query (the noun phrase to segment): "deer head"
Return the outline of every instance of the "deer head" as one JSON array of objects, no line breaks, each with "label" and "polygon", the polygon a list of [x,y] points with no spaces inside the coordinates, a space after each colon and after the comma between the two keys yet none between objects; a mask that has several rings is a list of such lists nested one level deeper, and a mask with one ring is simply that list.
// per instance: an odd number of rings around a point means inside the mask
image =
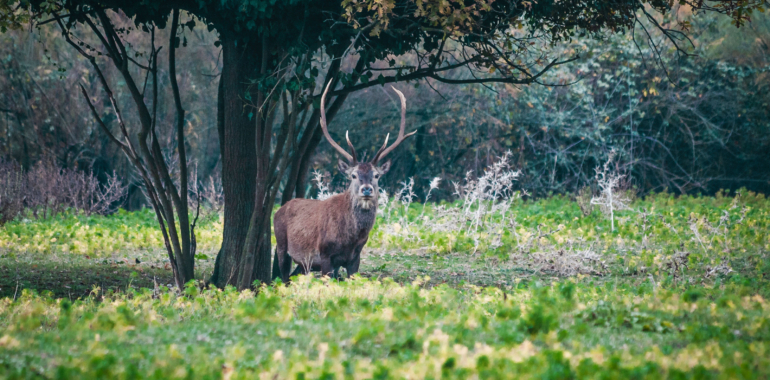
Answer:
[{"label": "deer head", "polygon": [[346,131],[346,141],[352,153],[346,151],[332,139],[328,131],[325,110],[325,99],[332,82],[331,80],[327,85],[321,99],[320,112],[320,122],[324,135],[327,140],[344,159],[339,161],[338,168],[341,172],[346,174],[350,181],[348,191],[353,201],[354,206],[365,210],[376,209],[379,190],[378,182],[382,175],[389,171],[391,164],[390,159],[379,166],[379,162],[406,139],[416,133],[415,131],[405,135],[406,119],[406,100],[403,93],[391,86],[401,99],[401,118],[399,134],[395,142],[387,147],[389,133],[386,137],[383,145],[369,162],[358,162],[356,151]]}]

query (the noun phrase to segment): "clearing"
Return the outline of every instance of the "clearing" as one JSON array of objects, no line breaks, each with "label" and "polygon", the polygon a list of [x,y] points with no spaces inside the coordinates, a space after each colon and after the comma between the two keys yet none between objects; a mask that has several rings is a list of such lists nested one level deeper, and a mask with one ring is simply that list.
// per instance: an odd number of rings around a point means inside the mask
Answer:
[{"label": "clearing", "polygon": [[[309,277],[298,278],[289,286],[260,287],[259,292],[209,289],[191,283],[182,293],[165,285],[172,280],[151,211],[121,212],[105,218],[66,214],[44,220],[17,220],[0,228],[0,377],[12,379],[85,378],[268,378],[317,379],[528,378],[553,379],[582,378],[770,378],[770,215],[770,200],[746,191],[738,196],[695,197],[658,194],[634,201],[627,210],[614,213],[614,224],[597,209],[562,196],[527,202],[514,197],[502,209],[499,203],[421,205],[394,199],[384,205],[362,261],[361,276],[342,282]],[[200,222],[197,271],[201,280],[210,274],[221,234],[220,216],[212,213]]]}]

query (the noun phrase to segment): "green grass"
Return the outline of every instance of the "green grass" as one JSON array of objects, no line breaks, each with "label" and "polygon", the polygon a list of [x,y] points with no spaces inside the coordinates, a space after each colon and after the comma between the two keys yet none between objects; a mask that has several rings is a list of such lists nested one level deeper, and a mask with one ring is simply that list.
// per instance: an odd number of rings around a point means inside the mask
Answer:
[{"label": "green grass", "polygon": [[37,254],[25,254],[12,258],[6,257],[0,258],[0,297],[16,298],[26,289],[51,292],[57,298],[75,299],[89,296],[95,287],[115,291],[125,290],[131,286],[153,288],[155,283],[164,284],[173,283],[173,277],[170,271],[161,266],[147,265],[137,265],[135,261],[108,259],[88,259],[79,255],[71,255],[67,257]]},{"label": "green grass", "polygon": [[[432,207],[411,206],[406,220],[402,211],[380,218],[362,260],[361,276],[344,282],[304,277],[287,286],[264,287],[257,293],[189,287],[182,293],[167,288],[171,274],[164,267],[164,252],[140,240],[154,228],[152,214],[145,212],[90,218],[69,215],[42,221],[12,222],[0,231],[0,378],[325,378],[527,378],[550,379],[589,378],[770,378],[770,237],[770,202],[760,195],[744,194],[737,200],[729,197],[676,197],[660,194],[634,203],[633,210],[621,213],[616,232],[609,231],[609,221],[596,212],[585,217],[575,203],[564,196],[515,204],[516,234],[504,230],[499,249],[478,249],[470,232],[455,236],[431,229],[436,222]],[[579,248],[598,253],[605,263],[587,264],[574,275],[565,276],[559,260]],[[205,259],[195,262],[203,279],[212,266],[220,224],[214,216],[202,224],[200,232],[210,234]],[[537,225],[542,231],[561,230],[526,244],[527,235],[537,236]],[[392,234],[394,222],[411,231],[409,235]],[[75,240],[86,244],[82,252],[65,248]],[[40,245],[38,238],[57,238],[56,245]],[[124,239],[119,245],[108,245],[121,233]]]},{"label": "green grass", "polygon": [[[173,279],[154,214],[149,209],[136,212],[127,212],[123,210],[111,216],[88,216],[68,213],[42,220],[20,219],[0,227],[0,297],[17,297],[23,289],[52,292],[57,297],[72,299],[86,296],[96,287],[106,290],[126,290],[129,286],[153,288],[156,283],[163,284],[173,283]],[[222,223],[216,215],[210,215],[201,219],[197,231],[198,251],[203,259],[197,261],[199,278],[203,279],[213,269],[213,261],[221,243]]]},{"label": "green grass", "polygon": [[[153,212],[149,208],[136,212],[127,212],[122,210],[111,216],[94,215],[90,216],[68,213],[58,215],[49,219],[39,220],[20,219],[6,224],[0,229],[0,251],[7,253],[32,253],[50,254],[59,253],[80,255],[90,257],[106,257],[131,251],[142,251],[163,249],[162,235]],[[218,249],[221,242],[222,222],[215,216],[207,216],[200,221],[197,236],[198,247],[202,251],[210,251]]]}]

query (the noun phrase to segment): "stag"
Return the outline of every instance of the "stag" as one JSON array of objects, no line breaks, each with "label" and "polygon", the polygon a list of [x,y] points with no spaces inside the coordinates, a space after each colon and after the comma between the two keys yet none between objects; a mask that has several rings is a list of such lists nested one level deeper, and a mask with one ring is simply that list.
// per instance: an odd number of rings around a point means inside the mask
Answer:
[{"label": "stag", "polygon": [[349,153],[334,141],[328,131],[325,112],[325,99],[330,87],[331,81],[322,95],[320,109],[320,122],[325,138],[345,160],[339,159],[338,170],[349,178],[350,184],[346,191],[322,201],[307,199],[293,199],[281,207],[276,213],[274,219],[274,229],[277,242],[276,253],[282,281],[288,283],[292,260],[299,265],[292,275],[299,273],[306,274],[311,270],[320,270],[322,275],[331,275],[338,279],[340,266],[345,268],[349,276],[358,272],[361,250],[366,244],[375,219],[378,203],[378,181],[391,167],[390,159],[379,166],[380,161],[416,131],[405,135],[406,119],[406,99],[400,91],[392,87],[401,99],[401,119],[398,137],[392,145],[387,146],[389,134],[385,137],[385,142],[369,162],[359,162],[355,150],[346,131],[346,139],[351,152]]}]

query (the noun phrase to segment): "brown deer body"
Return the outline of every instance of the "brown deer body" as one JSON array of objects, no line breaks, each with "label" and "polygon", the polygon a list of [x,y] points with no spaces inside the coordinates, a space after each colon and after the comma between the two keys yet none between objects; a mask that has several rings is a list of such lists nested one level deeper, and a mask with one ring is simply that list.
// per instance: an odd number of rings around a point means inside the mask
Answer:
[{"label": "brown deer body", "polygon": [[378,179],[390,169],[390,160],[378,167],[378,161],[398,146],[403,140],[416,132],[404,135],[406,101],[402,93],[395,89],[401,100],[401,124],[398,138],[391,147],[387,146],[388,137],[371,162],[358,162],[356,152],[348,137],[347,142],[351,150],[351,155],[333,141],[328,132],[325,113],[325,98],[330,86],[328,84],[321,98],[321,116],[320,123],[326,139],[348,162],[340,160],[338,169],[350,179],[350,185],[344,193],[333,196],[323,201],[306,199],[293,199],[280,208],[276,213],[274,219],[274,228],[276,240],[276,254],[282,282],[289,281],[292,260],[299,265],[294,273],[307,273],[311,270],[320,270],[322,275],[333,275],[337,278],[339,267],[345,267],[349,276],[358,272],[361,251],[366,243],[375,220],[378,202]]}]

